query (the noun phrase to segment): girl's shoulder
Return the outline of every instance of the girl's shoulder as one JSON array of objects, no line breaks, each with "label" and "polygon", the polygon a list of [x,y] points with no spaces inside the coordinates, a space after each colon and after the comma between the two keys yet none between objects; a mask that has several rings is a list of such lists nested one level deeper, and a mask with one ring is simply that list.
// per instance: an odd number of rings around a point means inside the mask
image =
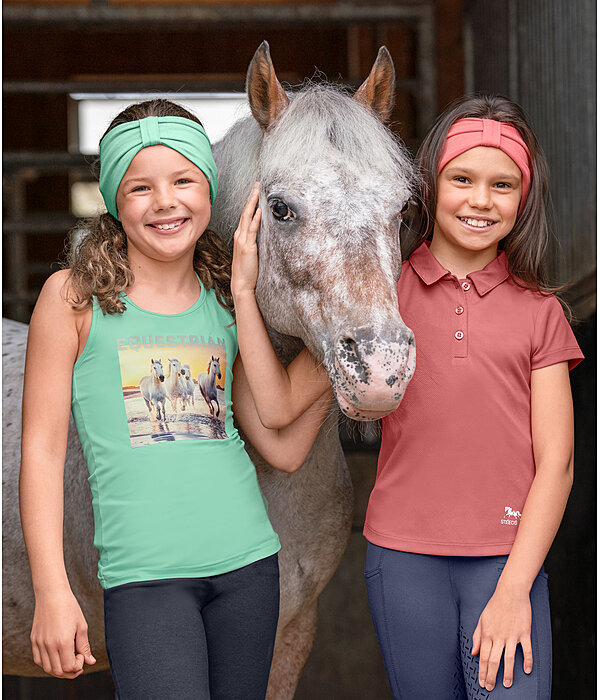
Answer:
[{"label": "girl's shoulder", "polygon": [[62,310],[66,315],[71,315],[75,318],[87,311],[91,311],[91,304],[83,308],[78,302],[72,283],[71,274],[71,270],[67,268],[53,273],[46,280],[40,292],[37,303],[42,303],[58,310]]},{"label": "girl's shoulder", "polygon": [[543,307],[550,307],[562,308],[560,302],[555,294],[549,291],[537,290],[527,286],[522,282],[510,275],[507,279],[507,289],[513,299],[519,303],[525,304],[529,307],[535,310],[539,310]]},{"label": "girl's shoulder", "polygon": [[64,330],[73,329],[81,342],[82,335],[87,337],[91,323],[92,309],[91,305],[83,309],[78,309],[74,307],[73,293],[69,269],[62,269],[50,275],[45,282],[41,290],[32,315],[31,325],[43,325],[49,329]]},{"label": "girl's shoulder", "polygon": [[528,326],[534,347],[556,348],[571,347],[575,348],[579,351],[571,326],[571,319],[568,312],[555,294],[548,291],[540,291],[522,287],[511,278],[507,287],[509,291],[508,299],[512,295],[510,302],[510,308],[515,325],[518,324],[523,328]]},{"label": "girl's shoulder", "polygon": [[72,294],[70,271],[69,269],[61,269],[48,277],[43,285],[39,295],[37,304],[42,303],[52,308],[56,307],[57,310],[62,309],[66,312],[72,309],[72,305],[68,302]]}]

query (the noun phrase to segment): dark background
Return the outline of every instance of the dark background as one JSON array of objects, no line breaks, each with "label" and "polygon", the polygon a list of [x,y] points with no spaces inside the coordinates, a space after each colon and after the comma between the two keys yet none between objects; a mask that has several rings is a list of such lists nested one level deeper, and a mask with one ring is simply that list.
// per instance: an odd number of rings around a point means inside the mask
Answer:
[{"label": "dark background", "polygon": [[[571,373],[576,417],[576,479],[564,521],[548,558],[554,641],[554,700],[575,700],[595,697],[596,621],[595,488],[596,218],[596,87],[595,50],[596,4],[591,0],[425,0],[378,2],[309,1],[301,5],[279,1],[205,3],[90,0],[19,2],[4,1],[4,161],[3,314],[27,322],[40,288],[62,254],[66,233],[75,220],[70,211],[70,184],[77,180],[91,180],[88,163],[70,147],[76,124],[69,92],[166,91],[242,91],[246,68],[261,40],[268,39],[279,78],[292,86],[320,70],[331,80],[358,86],[367,75],[380,45],[387,44],[397,70],[397,98],[391,126],[414,152],[435,115],[454,98],[471,91],[500,92],[520,102],[528,114],[551,165],[555,231],[548,253],[555,283],[570,283],[567,293],[578,320],[574,329],[587,359]],[[343,562],[321,597],[320,627],[315,645],[295,697],[302,700],[359,700],[391,698],[369,615],[362,575],[365,543],[361,533],[367,498],[374,479],[378,444],[375,435],[361,440],[342,429],[345,450],[355,485],[356,507],[353,531]],[[73,680],[4,678],[6,698],[90,700],[112,698],[111,674],[103,672]]]}]

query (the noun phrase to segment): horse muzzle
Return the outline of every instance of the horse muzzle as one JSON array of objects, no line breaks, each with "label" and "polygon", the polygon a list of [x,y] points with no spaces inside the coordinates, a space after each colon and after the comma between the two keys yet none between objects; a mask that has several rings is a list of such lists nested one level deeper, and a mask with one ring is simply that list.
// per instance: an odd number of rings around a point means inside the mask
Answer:
[{"label": "horse muzzle", "polygon": [[407,386],[414,372],[416,361],[416,351],[413,331],[404,326],[395,331],[384,333],[377,333],[370,327],[345,329],[334,342],[332,363],[325,362],[337,400],[343,413],[354,420],[370,421],[378,419],[394,411],[400,404]]}]

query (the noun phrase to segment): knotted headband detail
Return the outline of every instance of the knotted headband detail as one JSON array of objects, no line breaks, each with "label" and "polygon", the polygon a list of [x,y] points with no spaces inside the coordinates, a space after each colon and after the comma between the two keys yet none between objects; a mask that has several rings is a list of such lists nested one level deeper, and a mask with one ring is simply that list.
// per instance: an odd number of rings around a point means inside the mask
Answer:
[{"label": "knotted headband detail", "polygon": [[165,117],[150,116],[140,120],[120,124],[105,134],[100,143],[100,160],[101,166],[99,182],[100,191],[110,214],[118,219],[116,196],[120,184],[132,160],[139,151],[146,147],[154,145],[164,145],[178,152],[199,168],[205,175],[209,183],[211,204],[214,204],[217,191],[217,167],[212,154],[210,141],[203,127],[198,123],[186,118],[169,116]]},{"label": "knotted headband detail", "polygon": [[475,118],[462,118],[453,123],[448,132],[445,146],[438,167],[438,175],[449,162],[466,151],[479,146],[487,146],[500,149],[510,157],[520,169],[522,176],[522,187],[521,200],[518,215],[522,212],[530,190],[532,171],[532,164],[530,152],[520,133],[513,125],[495,120]]}]

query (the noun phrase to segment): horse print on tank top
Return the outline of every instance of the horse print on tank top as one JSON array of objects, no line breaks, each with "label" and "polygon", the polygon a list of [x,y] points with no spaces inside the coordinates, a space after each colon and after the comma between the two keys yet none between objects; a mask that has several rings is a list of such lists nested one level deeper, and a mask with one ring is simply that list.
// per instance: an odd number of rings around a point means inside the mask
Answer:
[{"label": "horse print on tank top", "polygon": [[117,339],[124,402],[132,448],[155,444],[159,442],[190,439],[224,439],[228,437],[225,428],[226,405],[225,386],[227,355],[225,339],[191,335],[162,336],[144,335]]}]

